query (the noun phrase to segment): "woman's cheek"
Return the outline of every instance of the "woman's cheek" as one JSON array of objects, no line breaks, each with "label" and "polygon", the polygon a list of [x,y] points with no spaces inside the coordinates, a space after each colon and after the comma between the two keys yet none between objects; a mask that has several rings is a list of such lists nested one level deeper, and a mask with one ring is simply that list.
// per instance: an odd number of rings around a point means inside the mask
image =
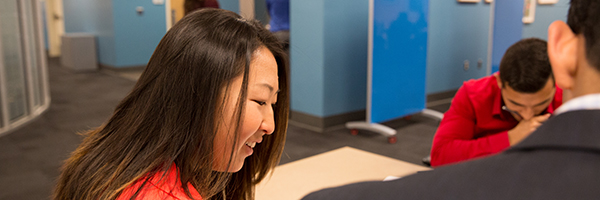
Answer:
[{"label": "woman's cheek", "polygon": [[248,112],[246,113],[242,129],[244,134],[248,134],[250,135],[256,132],[259,128],[262,120],[261,117],[259,110],[256,108],[251,108],[253,109],[248,109]]}]

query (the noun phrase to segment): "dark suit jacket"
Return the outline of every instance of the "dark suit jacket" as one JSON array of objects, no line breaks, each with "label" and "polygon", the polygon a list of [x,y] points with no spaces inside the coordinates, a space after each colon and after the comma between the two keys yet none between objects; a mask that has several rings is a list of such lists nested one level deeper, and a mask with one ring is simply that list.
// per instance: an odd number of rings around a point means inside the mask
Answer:
[{"label": "dark suit jacket", "polygon": [[339,187],[322,190],[308,195],[303,200],[340,199],[348,200],[359,199],[377,200],[382,199],[542,199],[600,199],[600,110],[582,110],[563,113],[552,117],[521,143],[497,155],[458,164],[437,168],[431,171],[422,172],[393,181],[383,182],[362,182]]}]

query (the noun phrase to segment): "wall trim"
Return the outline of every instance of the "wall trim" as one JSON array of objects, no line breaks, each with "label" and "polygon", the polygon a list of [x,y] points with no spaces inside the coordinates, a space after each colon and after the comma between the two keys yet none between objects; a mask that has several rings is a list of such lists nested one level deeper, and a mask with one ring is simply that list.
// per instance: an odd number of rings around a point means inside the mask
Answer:
[{"label": "wall trim", "polygon": [[445,104],[447,104],[451,103],[452,100],[457,91],[458,90],[448,90],[450,91],[441,92],[428,95],[427,96],[426,107],[429,108]]},{"label": "wall trim", "polygon": [[317,132],[322,132],[341,129],[345,128],[345,123],[349,121],[358,121],[365,120],[366,113],[364,109],[357,111],[346,113],[325,117],[320,117],[305,113],[296,111],[291,111],[289,123],[296,126]]},{"label": "wall trim", "polygon": [[[345,123],[351,121],[364,121],[366,118],[366,111],[364,110],[355,111],[336,115],[325,117],[320,117],[313,115],[297,111],[292,110],[290,113],[290,117],[289,124],[302,128],[313,131],[321,133],[334,130],[345,129]],[[427,107],[437,106],[433,104],[443,104],[450,103],[455,94],[458,90],[452,90],[448,91],[442,92],[427,95]],[[403,118],[399,118],[400,120]]]},{"label": "wall trim", "polygon": [[456,90],[451,90],[440,92],[429,94],[428,93],[426,100],[427,98],[427,103],[444,99],[453,98],[456,93],[458,89],[454,89]]},{"label": "wall trim", "polygon": [[117,67],[109,65],[98,63],[100,69],[103,70],[114,72],[122,72],[139,71],[145,69],[146,65],[137,65],[131,66]]}]

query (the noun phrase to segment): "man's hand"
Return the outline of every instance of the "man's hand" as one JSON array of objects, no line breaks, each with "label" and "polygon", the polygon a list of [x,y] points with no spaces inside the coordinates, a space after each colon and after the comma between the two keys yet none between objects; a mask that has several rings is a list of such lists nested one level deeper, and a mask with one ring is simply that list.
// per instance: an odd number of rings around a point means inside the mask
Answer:
[{"label": "man's hand", "polygon": [[508,136],[510,145],[512,146],[518,143],[528,136],[534,131],[544,122],[550,117],[550,114],[545,114],[543,115],[537,116],[532,118],[528,120],[521,120],[518,125],[514,128],[508,131]]}]

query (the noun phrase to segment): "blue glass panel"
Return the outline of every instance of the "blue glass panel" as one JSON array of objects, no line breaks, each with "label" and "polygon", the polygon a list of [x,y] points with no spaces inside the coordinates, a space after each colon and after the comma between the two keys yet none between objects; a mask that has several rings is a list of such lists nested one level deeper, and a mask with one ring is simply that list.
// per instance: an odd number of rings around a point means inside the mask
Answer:
[{"label": "blue glass panel", "polygon": [[375,0],[374,5],[373,65],[372,82],[371,122],[379,123],[419,112],[425,108],[425,90],[426,62],[428,27],[428,0]]}]

